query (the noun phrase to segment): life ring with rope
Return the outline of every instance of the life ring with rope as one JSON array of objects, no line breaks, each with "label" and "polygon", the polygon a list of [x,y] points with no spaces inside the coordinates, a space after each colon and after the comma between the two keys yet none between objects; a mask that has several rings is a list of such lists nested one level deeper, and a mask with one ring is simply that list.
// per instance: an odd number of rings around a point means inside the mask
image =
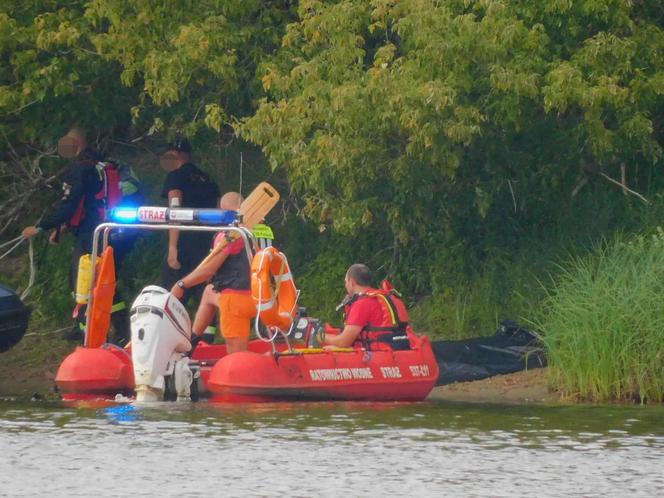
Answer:
[{"label": "life ring with rope", "polygon": [[258,251],[253,258],[251,268],[251,290],[253,299],[257,307],[257,315],[265,326],[277,328],[285,332],[289,331],[297,312],[297,303],[298,293],[285,254],[271,246]]}]

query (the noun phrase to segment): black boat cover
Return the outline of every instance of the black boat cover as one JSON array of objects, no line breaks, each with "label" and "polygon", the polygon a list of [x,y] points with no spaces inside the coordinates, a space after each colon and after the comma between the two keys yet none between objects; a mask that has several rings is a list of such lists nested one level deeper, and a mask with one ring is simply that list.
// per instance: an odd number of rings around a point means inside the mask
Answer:
[{"label": "black boat cover", "polygon": [[496,375],[515,372],[527,369],[546,367],[546,359],[545,352],[534,332],[520,326],[514,321],[504,320],[493,336],[453,341],[433,341],[432,345],[440,370],[437,385],[443,385],[452,383],[478,380]]},{"label": "black boat cover", "polygon": [[5,285],[0,284],[0,352],[7,351],[21,340],[24,335],[27,328],[30,314],[30,309],[24,305],[14,291]]}]

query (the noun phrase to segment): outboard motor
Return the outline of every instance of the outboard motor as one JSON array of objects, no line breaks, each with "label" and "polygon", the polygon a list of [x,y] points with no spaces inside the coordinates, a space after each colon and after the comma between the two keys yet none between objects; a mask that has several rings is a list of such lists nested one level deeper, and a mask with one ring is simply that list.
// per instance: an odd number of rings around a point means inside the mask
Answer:
[{"label": "outboard motor", "polygon": [[191,361],[185,354],[191,350],[191,320],[185,308],[180,301],[162,287],[152,285],[144,288],[134,302],[131,309],[131,345],[137,401],[157,401],[176,398],[180,400],[196,397],[200,373],[195,362]]}]

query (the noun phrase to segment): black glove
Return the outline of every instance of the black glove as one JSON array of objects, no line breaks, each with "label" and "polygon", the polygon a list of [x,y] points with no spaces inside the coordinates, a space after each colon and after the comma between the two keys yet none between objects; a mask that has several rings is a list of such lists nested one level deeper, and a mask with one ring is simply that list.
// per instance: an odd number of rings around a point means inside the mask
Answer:
[{"label": "black glove", "polygon": [[309,347],[314,348],[320,348],[324,345],[325,339],[325,325],[319,322],[314,325],[310,335]]},{"label": "black glove", "polygon": [[192,351],[197,346],[199,342],[203,341],[209,344],[213,344],[215,335],[207,332],[199,335],[192,333],[192,337],[191,337],[190,341],[192,345]]}]

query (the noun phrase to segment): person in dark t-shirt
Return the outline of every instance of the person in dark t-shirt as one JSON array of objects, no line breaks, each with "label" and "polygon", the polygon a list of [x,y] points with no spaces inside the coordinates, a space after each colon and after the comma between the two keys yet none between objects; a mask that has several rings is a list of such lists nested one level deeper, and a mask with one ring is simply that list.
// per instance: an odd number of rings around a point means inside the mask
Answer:
[{"label": "person in dark t-shirt", "polygon": [[[218,187],[207,174],[191,162],[191,147],[187,139],[180,139],[169,145],[165,153],[161,156],[160,161],[161,166],[168,171],[161,196],[168,199],[169,207],[206,208],[216,208],[220,193]],[[189,273],[207,256],[212,240],[212,234],[205,232],[189,232],[173,229],[169,231],[169,241],[167,258],[162,271],[162,286],[167,289],[171,288],[173,284]],[[204,286],[198,286],[187,290],[181,301],[185,304],[192,295],[200,296]]]}]

